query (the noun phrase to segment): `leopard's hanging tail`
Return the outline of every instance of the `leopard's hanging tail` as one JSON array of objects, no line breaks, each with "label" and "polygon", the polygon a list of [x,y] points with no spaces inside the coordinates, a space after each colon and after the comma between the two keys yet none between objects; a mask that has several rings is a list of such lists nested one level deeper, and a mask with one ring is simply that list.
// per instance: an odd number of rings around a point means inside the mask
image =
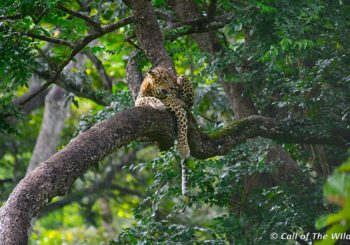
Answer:
[{"label": "leopard's hanging tail", "polygon": [[181,185],[182,193],[183,196],[187,196],[187,180],[188,174],[187,163],[187,159],[181,159],[181,167],[182,181]]}]

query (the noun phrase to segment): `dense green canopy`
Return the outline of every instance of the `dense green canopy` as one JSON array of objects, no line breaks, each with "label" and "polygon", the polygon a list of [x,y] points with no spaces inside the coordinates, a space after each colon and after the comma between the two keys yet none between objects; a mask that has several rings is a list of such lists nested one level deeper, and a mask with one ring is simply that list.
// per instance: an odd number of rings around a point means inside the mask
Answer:
[{"label": "dense green canopy", "polygon": [[[286,244],[288,235],[290,244],[309,244],[321,238],[311,234],[327,235],[324,244],[335,244],[332,235],[347,232],[350,227],[350,171],[347,150],[350,144],[350,2],[345,0],[153,0],[74,0],[1,0],[0,5],[0,206],[0,243],[17,244],[26,239],[30,219],[36,217],[28,239],[33,244],[271,244],[272,233],[278,234],[273,244]],[[189,161],[188,197],[181,196],[181,174],[178,154],[172,145],[176,137],[175,120],[170,113],[132,108],[143,76],[150,69],[157,66],[167,67],[187,76],[193,84],[196,92],[195,104],[189,115],[189,139],[192,155]],[[11,222],[25,239],[14,241],[7,230]],[[340,244],[346,244],[349,239],[341,239]]]}]

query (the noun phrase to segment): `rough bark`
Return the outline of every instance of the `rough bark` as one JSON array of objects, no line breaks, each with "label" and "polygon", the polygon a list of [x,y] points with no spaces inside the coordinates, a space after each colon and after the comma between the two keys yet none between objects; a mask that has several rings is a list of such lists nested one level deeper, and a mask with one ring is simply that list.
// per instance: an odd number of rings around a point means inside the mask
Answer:
[{"label": "rough bark", "polygon": [[220,81],[221,80],[220,82],[223,87],[226,94],[229,99],[232,108],[234,112],[235,118],[238,119],[244,118],[252,115],[256,115],[257,113],[253,103],[251,99],[247,96],[242,83],[231,82],[231,83],[224,80],[221,75]]},{"label": "rough bark", "polygon": [[167,68],[172,68],[175,74],[174,66],[172,60],[169,55],[165,49],[163,41],[163,37],[160,29],[152,6],[151,1],[145,0],[140,0],[136,1],[127,1],[133,10],[135,32],[138,40],[141,45],[141,47],[150,61],[154,66],[161,66]]},{"label": "rough bark", "polygon": [[140,70],[136,59],[137,55],[137,52],[133,52],[130,56],[128,60],[126,68],[127,78],[127,82],[129,89],[131,92],[133,100],[135,101],[137,96],[139,92],[140,87],[142,80],[142,74],[141,70]]},{"label": "rough bark", "polygon": [[[191,0],[179,0],[181,1],[173,0],[169,0],[169,4],[173,7],[174,11],[180,20],[181,21],[187,21],[200,18],[203,17],[199,12],[199,11],[195,2]],[[191,35],[191,36],[196,42],[201,50],[208,53],[213,54],[215,50],[214,45],[214,36],[212,32],[208,32],[204,33],[196,33]]]},{"label": "rough bark", "polygon": [[[98,181],[89,186],[84,187],[84,189],[80,190],[70,193],[64,197],[43,207],[40,211],[37,216],[39,218],[44,216],[58,209],[60,209],[75,202],[81,203],[84,197],[88,197],[90,199],[96,199],[103,196],[108,194],[111,190],[118,190],[121,196],[127,195],[131,195],[139,197],[144,198],[143,194],[136,190],[130,189],[127,187],[115,184],[114,181],[116,174],[120,172],[124,167],[134,161],[136,157],[136,150],[133,150],[126,155],[122,155],[119,159],[119,161],[112,160],[112,164],[109,165],[109,169],[105,176]],[[103,190],[102,192],[99,190]]]}]

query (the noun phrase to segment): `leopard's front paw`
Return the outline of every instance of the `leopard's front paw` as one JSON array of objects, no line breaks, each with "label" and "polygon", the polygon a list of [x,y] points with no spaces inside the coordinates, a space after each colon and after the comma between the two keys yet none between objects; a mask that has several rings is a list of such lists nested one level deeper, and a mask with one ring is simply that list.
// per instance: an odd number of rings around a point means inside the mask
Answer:
[{"label": "leopard's front paw", "polygon": [[162,103],[151,103],[150,106],[155,109],[161,111],[165,111],[166,110],[166,106]]},{"label": "leopard's front paw", "polygon": [[135,106],[138,107],[150,107],[157,110],[161,111],[165,111],[166,109],[166,107],[164,103],[157,98],[153,97],[138,97],[135,102]]}]

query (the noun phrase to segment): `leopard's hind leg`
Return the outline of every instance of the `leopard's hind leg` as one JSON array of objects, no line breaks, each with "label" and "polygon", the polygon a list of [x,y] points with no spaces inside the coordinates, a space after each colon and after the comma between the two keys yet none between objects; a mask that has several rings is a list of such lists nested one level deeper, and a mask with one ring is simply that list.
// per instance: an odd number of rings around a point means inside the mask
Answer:
[{"label": "leopard's hind leg", "polygon": [[183,107],[185,103],[183,101],[173,97],[169,97],[163,101],[166,106],[170,111],[174,112],[177,120],[178,135],[177,140],[177,150],[181,157],[181,162],[182,184],[182,193],[185,197],[187,194],[187,168],[186,164],[188,159],[190,155],[190,149],[188,144],[187,131],[187,116],[186,111]]},{"label": "leopard's hind leg", "polygon": [[192,84],[184,75],[182,75],[177,78],[177,80],[178,94],[179,98],[185,102],[188,108],[190,108],[193,106],[194,100],[194,92]]},{"label": "leopard's hind leg", "polygon": [[177,141],[178,139],[177,149],[182,159],[187,159],[190,155],[190,151],[188,143],[187,134],[187,116],[186,111],[183,107],[185,103],[181,100],[174,97],[169,97],[162,101],[166,106],[167,109],[175,113],[175,114],[177,121],[178,134]]}]

